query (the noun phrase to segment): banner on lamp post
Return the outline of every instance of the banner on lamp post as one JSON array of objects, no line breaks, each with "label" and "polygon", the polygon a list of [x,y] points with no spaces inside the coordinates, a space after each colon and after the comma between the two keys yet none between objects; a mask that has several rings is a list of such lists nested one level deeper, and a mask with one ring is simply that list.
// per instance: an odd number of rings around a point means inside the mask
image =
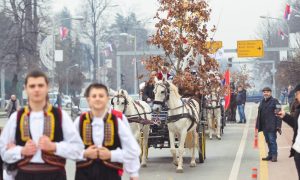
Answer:
[{"label": "banner on lamp post", "polygon": [[63,50],[55,50],[55,62],[62,62],[63,60]]}]

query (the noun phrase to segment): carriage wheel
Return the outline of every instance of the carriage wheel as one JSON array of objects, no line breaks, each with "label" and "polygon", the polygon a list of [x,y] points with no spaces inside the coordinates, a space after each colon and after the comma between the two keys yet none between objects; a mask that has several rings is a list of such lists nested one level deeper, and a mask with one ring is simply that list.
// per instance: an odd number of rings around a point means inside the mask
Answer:
[{"label": "carriage wheel", "polygon": [[198,144],[199,148],[198,146],[199,163],[204,163],[204,161],[206,158],[206,145],[205,130],[205,125],[203,124],[204,125],[200,125],[198,133]]}]

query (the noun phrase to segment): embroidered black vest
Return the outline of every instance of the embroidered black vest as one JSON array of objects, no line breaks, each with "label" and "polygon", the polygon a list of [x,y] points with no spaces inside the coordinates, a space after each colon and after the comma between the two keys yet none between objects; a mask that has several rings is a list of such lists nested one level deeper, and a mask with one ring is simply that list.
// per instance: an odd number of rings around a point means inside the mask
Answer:
[{"label": "embroidered black vest", "polygon": [[[51,106],[53,105],[48,105],[47,109],[44,113],[44,121],[43,134],[49,137],[52,142],[58,142],[63,141],[62,118],[62,113],[61,109]],[[30,115],[30,112],[28,107],[23,107],[25,108],[20,109],[17,114],[17,125],[15,139],[16,145],[24,146],[29,139],[33,139],[31,138],[30,127],[30,123],[29,119]],[[47,152],[43,151],[42,154],[42,159],[47,163],[51,165],[62,167],[66,166],[65,165],[65,159],[61,157],[54,155],[54,152]],[[32,157],[25,157],[24,159],[18,162],[18,167],[25,165],[30,161]]]},{"label": "embroidered black vest", "polygon": [[[114,150],[118,148],[121,148],[121,144],[120,139],[118,133],[118,123],[117,118],[123,119],[122,118],[122,113],[118,111],[112,110],[111,113],[107,113],[104,119],[104,137],[102,146],[105,147],[110,150]],[[92,136],[93,132],[92,131],[92,117],[90,112],[86,112],[80,115],[79,129],[80,135],[85,146],[85,149],[94,144]],[[118,170],[122,169],[122,164],[107,161],[103,161],[103,164],[107,166]],[[81,162],[77,162],[77,168],[81,168],[86,167],[92,164],[93,160],[88,160]]]}]

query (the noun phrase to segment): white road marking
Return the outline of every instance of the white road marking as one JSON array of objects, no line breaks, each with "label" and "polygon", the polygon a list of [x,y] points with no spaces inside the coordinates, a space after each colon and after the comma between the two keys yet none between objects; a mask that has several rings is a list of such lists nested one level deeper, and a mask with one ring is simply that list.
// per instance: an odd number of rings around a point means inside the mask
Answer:
[{"label": "white road marking", "polygon": [[232,167],[228,180],[237,180],[241,163],[242,158],[245,148],[247,137],[249,129],[250,123],[250,119],[252,115],[252,108],[248,112],[248,116],[246,116],[248,120],[244,129],[242,138],[241,139],[240,144],[238,150],[236,154],[235,160]]}]

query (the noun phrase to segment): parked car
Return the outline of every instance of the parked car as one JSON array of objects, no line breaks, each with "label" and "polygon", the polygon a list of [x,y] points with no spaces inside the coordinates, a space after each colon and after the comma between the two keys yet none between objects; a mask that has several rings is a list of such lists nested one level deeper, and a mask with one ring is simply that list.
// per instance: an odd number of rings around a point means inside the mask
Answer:
[{"label": "parked car", "polygon": [[252,102],[259,103],[263,97],[262,92],[258,91],[247,91],[246,103],[247,102]]},{"label": "parked car", "polygon": [[[63,95],[62,93],[61,98],[62,98],[62,102],[61,102],[62,107],[65,107],[70,108],[72,105],[72,101],[70,96],[66,95]],[[55,105],[56,105],[55,102],[56,104],[58,92],[49,92],[48,95],[50,103],[50,104]]]},{"label": "parked car", "polygon": [[89,111],[90,109],[87,101],[85,97],[81,97],[79,101],[79,106],[72,106],[71,109],[71,115],[72,119],[74,119],[78,116],[83,112]]},{"label": "parked car", "polygon": [[72,104],[72,102],[71,97],[67,95],[63,95],[62,98],[62,106],[65,107],[70,108]]}]

